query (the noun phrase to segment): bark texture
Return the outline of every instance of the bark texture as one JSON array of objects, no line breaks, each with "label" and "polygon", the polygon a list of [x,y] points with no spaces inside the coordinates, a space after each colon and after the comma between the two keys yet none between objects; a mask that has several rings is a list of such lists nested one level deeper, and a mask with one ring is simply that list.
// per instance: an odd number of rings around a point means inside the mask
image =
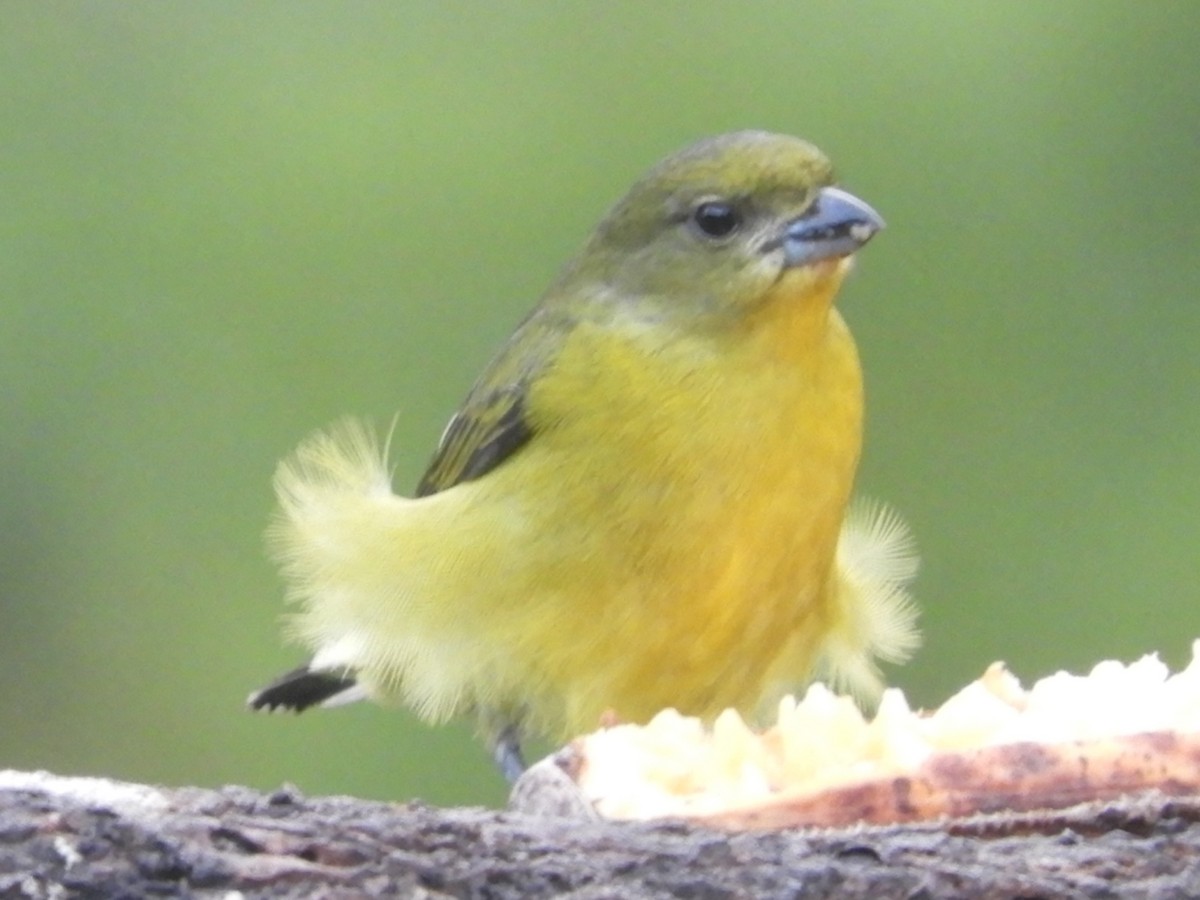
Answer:
[{"label": "bark texture", "polygon": [[356,897],[603,898],[960,898],[1183,898],[1200,896],[1200,797],[1169,798],[1154,793],[1052,813],[1002,814],[917,826],[727,833],[676,822],[628,824],[553,815],[389,804],[339,797],[308,799],[288,787],[266,795],[245,788],[169,789],[40,773],[0,772],[0,898],[61,898],[225,897],[342,898]]}]

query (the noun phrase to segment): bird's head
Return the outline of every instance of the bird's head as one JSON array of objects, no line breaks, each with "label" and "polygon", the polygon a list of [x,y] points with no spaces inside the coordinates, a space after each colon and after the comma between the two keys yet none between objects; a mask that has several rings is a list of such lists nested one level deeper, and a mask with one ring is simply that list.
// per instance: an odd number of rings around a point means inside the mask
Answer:
[{"label": "bird's head", "polygon": [[588,292],[654,306],[659,313],[677,312],[703,319],[743,314],[784,289],[789,295],[801,296],[824,283],[831,298],[846,267],[845,260],[883,227],[883,220],[868,204],[834,186],[831,163],[815,146],[796,138],[759,131],[741,131],[702,140],[665,159],[641,178],[605,217],[560,282]]}]

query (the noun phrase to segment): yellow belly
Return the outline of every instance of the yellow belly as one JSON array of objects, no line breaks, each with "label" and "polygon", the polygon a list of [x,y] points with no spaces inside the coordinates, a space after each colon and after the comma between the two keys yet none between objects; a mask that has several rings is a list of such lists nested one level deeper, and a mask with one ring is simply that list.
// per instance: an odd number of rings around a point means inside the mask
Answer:
[{"label": "yellow belly", "polygon": [[[605,401],[545,424],[536,441],[478,486],[481,502],[507,509],[512,526],[496,550],[507,560],[521,560],[491,580],[487,645],[507,648],[495,684],[484,687],[483,703],[496,690],[500,706],[527,706],[534,722],[555,734],[590,730],[609,711],[624,720],[644,720],[666,706],[706,717],[732,705],[750,713],[780,675],[800,683],[811,671],[817,642],[829,627],[828,587],[838,535],[860,453],[861,379],[853,341],[837,313],[826,308],[803,312],[802,321],[731,348],[684,344],[648,357],[640,347],[590,339],[586,328],[563,350],[552,396],[531,394],[531,408],[552,413],[569,403],[575,379],[588,379],[593,401],[602,380]],[[791,660],[777,660],[786,644]]]}]

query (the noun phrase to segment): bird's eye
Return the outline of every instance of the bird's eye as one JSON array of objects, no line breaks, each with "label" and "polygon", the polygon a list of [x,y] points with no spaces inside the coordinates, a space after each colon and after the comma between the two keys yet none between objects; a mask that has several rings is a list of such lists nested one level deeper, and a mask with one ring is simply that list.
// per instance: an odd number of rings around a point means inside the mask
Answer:
[{"label": "bird's eye", "polygon": [[740,217],[732,205],[723,201],[707,201],[698,205],[693,212],[692,219],[695,226],[704,235],[711,238],[724,238],[736,231],[741,222]]}]

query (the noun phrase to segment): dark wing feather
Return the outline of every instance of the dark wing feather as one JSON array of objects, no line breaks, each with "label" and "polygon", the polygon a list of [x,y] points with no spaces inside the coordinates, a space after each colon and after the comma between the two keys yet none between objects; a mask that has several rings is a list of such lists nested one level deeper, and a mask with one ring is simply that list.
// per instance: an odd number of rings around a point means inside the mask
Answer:
[{"label": "dark wing feather", "polygon": [[461,482],[472,480],[486,474],[522,447],[534,434],[525,414],[524,389],[519,385],[493,393],[455,413],[447,427],[437,450],[418,486],[416,496],[421,497],[438,492]]},{"label": "dark wing feather", "polygon": [[571,325],[568,318],[549,316],[545,310],[537,310],[523,323],[476,383],[458,411],[453,415],[417,488],[417,497],[426,496],[483,476],[511,457],[535,437],[536,429],[530,417],[527,402],[529,385],[550,363]]}]

